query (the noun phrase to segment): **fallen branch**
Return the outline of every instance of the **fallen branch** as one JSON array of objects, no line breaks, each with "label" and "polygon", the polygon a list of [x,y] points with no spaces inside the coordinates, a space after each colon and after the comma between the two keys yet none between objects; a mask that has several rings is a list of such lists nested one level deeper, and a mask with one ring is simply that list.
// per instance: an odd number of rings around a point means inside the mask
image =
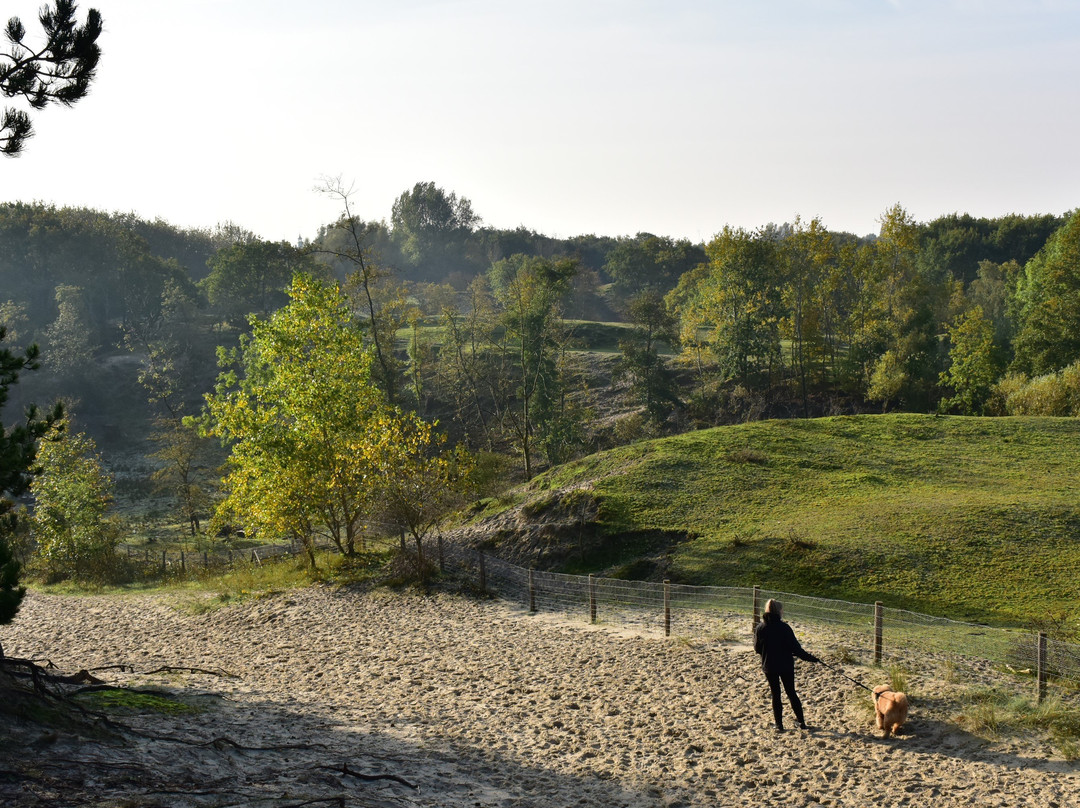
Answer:
[{"label": "fallen branch", "polygon": [[226,678],[232,678],[239,679],[239,676],[228,672],[217,670],[210,670],[192,667],[176,666],[163,666],[154,670],[141,674],[147,676],[162,673],[182,672],[206,674]]},{"label": "fallen branch", "polygon": [[121,663],[107,666],[97,667],[89,669],[92,672],[96,672],[112,670],[118,670],[121,672],[126,672],[135,673],[134,666]]},{"label": "fallen branch", "polygon": [[376,774],[370,775],[350,770],[347,763],[343,763],[340,769],[334,767],[322,766],[317,768],[325,770],[333,771],[365,781],[390,780],[404,785],[409,788],[419,791],[419,787],[411,783],[405,779],[395,774]]},{"label": "fallen branch", "polygon": [[307,744],[291,744],[277,745],[265,747],[251,747],[242,745],[227,737],[223,736],[198,744],[193,741],[191,745],[205,747],[213,747],[220,750],[226,747],[228,747],[241,751],[247,751],[258,752],[292,750],[301,749],[311,749],[313,745]]}]

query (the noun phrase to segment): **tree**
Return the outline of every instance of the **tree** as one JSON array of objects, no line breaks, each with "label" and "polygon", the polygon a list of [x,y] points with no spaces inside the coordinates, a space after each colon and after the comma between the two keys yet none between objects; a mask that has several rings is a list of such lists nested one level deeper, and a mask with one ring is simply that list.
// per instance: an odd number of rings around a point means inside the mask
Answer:
[{"label": "tree", "polygon": [[69,433],[60,423],[41,442],[38,457],[40,469],[30,487],[34,502],[31,527],[37,546],[37,556],[51,577],[100,578],[113,562],[119,538],[119,530],[116,522],[105,517],[112,498],[112,479],[103,471],[93,440],[80,433]]},{"label": "tree", "polygon": [[460,447],[448,453],[435,452],[445,437],[435,434],[433,426],[408,413],[402,417],[383,422],[385,427],[375,438],[381,446],[372,454],[380,459],[373,482],[378,492],[378,515],[397,527],[403,537],[408,535],[413,546],[412,561],[418,578],[425,583],[430,575],[430,566],[425,553],[424,541],[453,508],[464,504],[464,495],[469,489],[473,459]]},{"label": "tree", "polygon": [[636,237],[624,239],[609,253],[603,268],[614,283],[614,289],[621,298],[626,299],[648,288],[653,288],[665,293],[674,287],[682,275],[706,260],[705,250],[699,245],[695,245],[684,239],[677,241],[668,237],[660,237],[647,233],[639,233]]},{"label": "tree", "polygon": [[660,344],[674,345],[677,341],[677,322],[665,306],[663,298],[657,289],[648,289],[632,297],[627,308],[627,316],[633,326],[630,337],[618,343],[622,355],[612,382],[625,378],[629,379],[631,396],[645,408],[646,417],[655,425],[659,425],[667,418],[673,407],[679,404],[678,387],[673,374],[659,354]]},{"label": "tree", "polygon": [[791,235],[782,243],[781,252],[786,280],[783,291],[785,315],[781,321],[781,333],[790,339],[792,364],[798,377],[804,417],[809,417],[808,382],[813,354],[821,351],[823,343],[821,327],[823,319],[823,279],[833,255],[832,237],[817,217],[805,226],[797,217]]},{"label": "tree", "polygon": [[324,536],[349,557],[363,548],[366,525],[385,499],[387,480],[409,468],[400,454],[425,449],[431,433],[416,416],[389,405],[373,381],[373,353],[340,288],[302,274],[295,277],[289,292],[290,303],[266,319],[251,317],[252,335],[243,338],[237,352],[222,351],[223,365],[239,364],[242,375],[225,369],[213,394],[208,395],[204,428],[230,445],[225,497],[216,514],[217,521],[239,521],[249,532],[300,540],[314,566],[315,538]]},{"label": "tree", "polygon": [[492,265],[489,276],[494,299],[499,308],[496,330],[491,333],[496,357],[505,370],[499,376],[508,383],[495,397],[502,425],[509,430],[522,458],[525,477],[530,480],[534,472],[534,455],[538,444],[549,454],[562,454],[563,445],[574,437],[566,416],[564,375],[561,363],[569,336],[561,321],[559,303],[577,271],[577,262],[569,258],[555,261],[517,255]]},{"label": "tree", "polygon": [[1018,280],[1016,295],[1020,323],[1014,343],[1015,355],[1012,369],[1030,375],[1040,375],[1059,370],[1080,358],[1080,211],[1076,211],[1051,237],[1043,248],[1026,265]]},{"label": "tree", "polygon": [[939,408],[943,411],[955,410],[965,415],[982,414],[985,403],[990,395],[999,370],[994,361],[994,325],[984,316],[981,306],[975,306],[955,319],[947,328],[951,346],[949,354],[950,364],[947,370],[941,373],[940,382],[954,391],[954,396],[941,400]]},{"label": "tree", "polygon": [[56,287],[55,296],[58,311],[57,316],[46,332],[46,364],[48,368],[65,377],[79,377],[87,372],[95,350],[89,336],[91,329],[82,288],[64,284]]},{"label": "tree", "polygon": [[469,285],[464,295],[465,303],[460,312],[457,305],[444,307],[442,314],[442,347],[437,355],[436,380],[444,396],[453,406],[456,421],[464,428],[474,445],[480,445],[491,451],[495,449],[497,392],[501,390],[503,377],[491,355],[490,344],[496,329],[495,303],[486,276],[477,276]]},{"label": "tree", "polygon": [[[10,540],[15,531],[18,517],[14,500],[26,492],[32,480],[39,439],[47,433],[62,417],[62,409],[58,406],[43,416],[32,406],[26,409],[23,422],[12,427],[0,429],[0,625],[9,623],[17,612],[25,591],[19,584],[20,567],[11,550]],[[0,348],[0,413],[7,403],[10,387],[17,383],[21,371],[37,369],[38,349],[32,345],[20,356],[8,348]],[[0,342],[5,338],[6,329],[0,324]]]},{"label": "tree", "polygon": [[474,213],[469,200],[452,192],[448,194],[432,182],[417,182],[411,190],[403,192],[393,204],[391,215],[392,237],[405,261],[419,279],[440,280],[455,272],[468,272],[472,264],[467,254],[468,241],[481,219]]},{"label": "tree", "polygon": [[311,273],[317,272],[318,268],[309,256],[285,242],[270,242],[254,239],[232,244],[219,250],[209,261],[210,273],[200,284],[211,304],[221,310],[232,324],[239,325],[244,323],[248,314],[257,313],[265,316],[286,302],[286,290],[295,272],[304,271]]},{"label": "tree", "polygon": [[745,388],[751,388],[756,376],[773,368],[780,360],[779,324],[782,308],[778,245],[762,232],[754,233],[726,227],[705,247],[709,262],[708,269],[697,276],[698,284],[679,309],[683,335],[707,326],[711,331],[709,348],[718,361],[723,381],[737,379]]},{"label": "tree", "polygon": [[352,268],[345,283],[350,297],[364,314],[368,341],[373,349],[375,361],[374,378],[390,404],[397,404],[401,382],[401,364],[395,354],[394,345],[397,330],[406,323],[408,308],[403,287],[391,279],[389,270],[380,264],[370,238],[377,228],[353,215],[350,199],[353,190],[344,187],[338,178],[326,178],[319,190],[340,201],[344,213],[327,232],[318,253]]},{"label": "tree", "polygon": [[875,244],[874,281],[866,290],[879,299],[886,349],[879,357],[871,374],[871,383],[867,391],[867,398],[883,401],[885,407],[893,400],[899,400],[911,408],[929,404],[935,390],[939,375],[941,315],[949,287],[932,267],[920,266],[918,259],[920,227],[901,205],[896,204],[883,214],[879,236]]},{"label": "tree", "polygon": [[[97,10],[89,9],[85,24],[80,26],[76,20],[77,5],[71,0],[56,0],[54,7],[43,6],[38,18],[45,36],[44,42],[36,46],[27,45],[25,26],[16,16],[9,19],[5,31],[10,50],[0,55],[0,89],[7,98],[21,97],[32,109],[39,110],[54,102],[69,106],[86,96],[101,56],[97,40],[102,31],[102,18]],[[20,153],[26,140],[33,135],[33,128],[28,112],[5,107],[0,124],[0,151],[11,157]]]}]

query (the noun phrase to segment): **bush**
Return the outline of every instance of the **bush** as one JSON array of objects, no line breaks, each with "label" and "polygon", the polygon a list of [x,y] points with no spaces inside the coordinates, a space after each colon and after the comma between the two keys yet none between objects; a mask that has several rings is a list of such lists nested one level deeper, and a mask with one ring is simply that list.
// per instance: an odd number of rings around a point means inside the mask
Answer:
[{"label": "bush", "polygon": [[1080,362],[1075,362],[1062,370],[1030,379],[1023,375],[1009,374],[996,384],[992,393],[990,408],[993,413],[1009,415],[1075,417],[1080,416]]}]

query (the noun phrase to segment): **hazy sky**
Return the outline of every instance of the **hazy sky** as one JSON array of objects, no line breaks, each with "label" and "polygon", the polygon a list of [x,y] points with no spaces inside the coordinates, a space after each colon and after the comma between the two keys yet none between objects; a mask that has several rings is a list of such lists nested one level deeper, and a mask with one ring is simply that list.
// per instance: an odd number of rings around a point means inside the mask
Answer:
[{"label": "hazy sky", "polygon": [[[393,199],[422,180],[469,198],[486,224],[497,227],[526,226],[550,235],[657,233],[705,241],[726,224],[748,227],[819,215],[830,228],[868,234],[886,208],[899,201],[921,222],[954,211],[983,215],[1062,213],[1080,204],[1080,0],[351,0],[95,0],[105,20],[101,69],[89,96],[71,109],[51,108],[34,116],[37,133],[20,158],[0,160],[0,201],[35,200],[135,213],[190,228],[231,220],[273,240],[309,236],[339,213],[338,203],[313,191],[322,176],[339,176],[354,187],[353,207],[367,219],[388,219]],[[32,32],[40,0],[3,3],[2,15],[19,14]]]}]

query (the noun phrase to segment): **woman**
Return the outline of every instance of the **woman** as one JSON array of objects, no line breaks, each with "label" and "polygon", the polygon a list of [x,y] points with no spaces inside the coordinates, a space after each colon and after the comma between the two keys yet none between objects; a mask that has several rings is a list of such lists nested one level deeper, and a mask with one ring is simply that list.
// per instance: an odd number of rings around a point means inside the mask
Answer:
[{"label": "woman", "polygon": [[802,704],[795,690],[794,671],[794,660],[796,656],[809,662],[818,663],[819,659],[802,648],[790,626],[782,620],[782,604],[771,598],[766,604],[762,622],[755,627],[755,651],[761,656],[762,668],[767,678],[771,690],[775,727],[778,732],[783,732],[781,689],[782,683],[800,728],[806,729]]}]

